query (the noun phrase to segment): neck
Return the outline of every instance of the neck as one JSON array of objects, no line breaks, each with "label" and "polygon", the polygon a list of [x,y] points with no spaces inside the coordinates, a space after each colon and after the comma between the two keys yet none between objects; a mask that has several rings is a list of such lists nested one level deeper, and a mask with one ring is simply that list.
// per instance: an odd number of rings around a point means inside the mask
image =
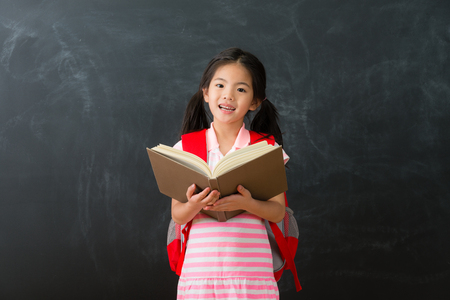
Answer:
[{"label": "neck", "polygon": [[220,151],[225,155],[231,149],[234,144],[236,139],[243,124],[243,122],[235,124],[236,123],[230,124],[223,124],[219,122],[219,123],[214,122],[213,126],[219,145]]}]

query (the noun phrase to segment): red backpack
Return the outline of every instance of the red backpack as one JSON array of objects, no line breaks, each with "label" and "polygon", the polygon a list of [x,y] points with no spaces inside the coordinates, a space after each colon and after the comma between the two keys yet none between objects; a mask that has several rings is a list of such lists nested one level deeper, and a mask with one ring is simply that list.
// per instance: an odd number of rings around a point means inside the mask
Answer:
[{"label": "red backpack", "polygon": [[[299,233],[297,223],[293,215],[293,211],[289,208],[285,192],[285,201],[286,211],[284,219],[280,223],[275,223],[265,220],[266,227],[272,252],[273,259],[274,277],[278,282],[284,270],[291,270],[294,278],[297,291],[302,290],[298,277],[294,260],[297,249]],[[192,220],[185,225],[180,225],[171,220],[169,226],[167,244],[167,249],[171,268],[177,275],[181,274],[186,248],[187,241],[192,223]],[[182,135],[183,150],[195,154],[207,162],[206,129],[186,134]],[[275,141],[272,136],[268,138],[263,135],[253,131],[250,131],[251,144],[266,140],[269,144],[274,145]]]}]

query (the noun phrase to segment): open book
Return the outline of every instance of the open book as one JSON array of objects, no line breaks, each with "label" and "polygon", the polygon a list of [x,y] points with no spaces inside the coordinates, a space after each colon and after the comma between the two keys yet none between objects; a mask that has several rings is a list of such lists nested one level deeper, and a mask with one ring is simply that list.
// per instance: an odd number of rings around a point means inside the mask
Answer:
[{"label": "open book", "polygon": [[[237,186],[242,185],[251,192],[253,199],[267,200],[287,190],[287,183],[283,157],[282,148],[268,145],[266,141],[262,141],[235,151],[223,157],[211,172],[206,162],[196,155],[167,146],[160,145],[147,150],[160,192],[181,202],[187,202],[186,192],[188,187],[195,182],[198,192],[207,187],[220,192],[221,198],[238,192]],[[204,211],[203,212],[223,222],[243,211],[223,212]]]}]

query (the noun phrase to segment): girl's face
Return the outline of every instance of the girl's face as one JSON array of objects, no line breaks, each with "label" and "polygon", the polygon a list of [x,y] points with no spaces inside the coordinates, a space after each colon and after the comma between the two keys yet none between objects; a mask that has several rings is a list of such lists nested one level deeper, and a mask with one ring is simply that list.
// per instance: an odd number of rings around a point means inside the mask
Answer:
[{"label": "girl's face", "polygon": [[235,124],[241,127],[245,116],[249,110],[255,110],[261,102],[253,97],[252,79],[251,75],[247,69],[238,63],[231,63],[222,66],[217,69],[208,87],[203,89],[203,95],[205,100],[209,105],[210,110],[214,118],[214,123]]}]

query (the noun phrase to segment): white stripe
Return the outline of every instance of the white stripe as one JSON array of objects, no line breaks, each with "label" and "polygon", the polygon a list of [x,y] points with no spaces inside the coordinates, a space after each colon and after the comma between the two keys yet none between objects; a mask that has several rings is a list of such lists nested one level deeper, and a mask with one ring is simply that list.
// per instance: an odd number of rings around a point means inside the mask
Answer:
[{"label": "white stripe", "polygon": [[[250,229],[245,229],[237,227],[229,227],[225,228],[227,232],[247,233],[266,234],[267,234],[267,232],[265,228],[261,229],[254,229],[248,228]],[[195,228],[195,224],[191,229],[191,234],[197,233],[201,233],[201,234],[205,233],[216,232],[221,232],[224,230],[217,230],[220,228],[216,227],[200,228]]]},{"label": "white stripe", "polygon": [[208,237],[204,238],[201,238],[189,239],[188,242],[190,245],[204,243],[232,243],[264,243],[268,240],[266,239],[245,238],[227,237],[223,237],[217,238]]},{"label": "white stripe", "polygon": [[216,256],[212,257],[208,256],[209,257],[199,257],[189,258],[189,262],[210,262],[223,261],[244,262],[265,262],[270,263],[272,262],[272,258],[257,257],[220,257]]},{"label": "white stripe", "polygon": [[[246,253],[248,252],[263,253],[271,253],[271,249],[261,248],[233,248],[233,251],[230,252]],[[195,248],[191,249],[188,249],[188,252],[191,253],[200,253],[205,252],[205,249],[199,248]],[[215,252],[225,252],[223,247],[221,247]],[[209,252],[212,250],[208,249],[208,253]],[[231,251],[226,251],[229,252]]]},{"label": "white stripe", "polygon": [[[187,295],[200,295],[212,293],[214,293],[217,295],[226,294],[230,293],[228,289],[189,289],[191,290],[186,290],[184,294]],[[267,293],[267,291],[265,290],[256,290],[250,289],[252,290],[246,289],[233,289],[233,293],[243,293],[253,295],[263,295]]]}]

